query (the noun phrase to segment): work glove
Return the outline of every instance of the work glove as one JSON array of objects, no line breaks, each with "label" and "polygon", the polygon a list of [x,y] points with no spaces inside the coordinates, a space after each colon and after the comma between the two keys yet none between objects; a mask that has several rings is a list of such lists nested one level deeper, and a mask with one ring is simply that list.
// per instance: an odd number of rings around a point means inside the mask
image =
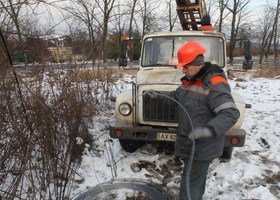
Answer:
[{"label": "work glove", "polygon": [[192,140],[204,138],[209,138],[213,136],[213,135],[210,129],[205,127],[197,127],[199,128],[195,128],[189,135],[189,139]]},{"label": "work glove", "polygon": [[150,97],[150,98],[154,99],[158,98],[158,93],[156,91],[152,90],[148,90],[144,92],[144,95],[149,95]]}]

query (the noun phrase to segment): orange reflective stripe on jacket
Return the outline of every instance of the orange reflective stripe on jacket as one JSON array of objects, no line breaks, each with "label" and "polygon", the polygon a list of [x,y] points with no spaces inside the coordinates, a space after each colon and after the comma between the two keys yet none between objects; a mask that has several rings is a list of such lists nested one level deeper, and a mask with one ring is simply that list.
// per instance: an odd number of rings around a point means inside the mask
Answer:
[{"label": "orange reflective stripe on jacket", "polygon": [[211,25],[203,25],[200,27],[201,31],[214,31],[215,30],[213,26]]},{"label": "orange reflective stripe on jacket", "polygon": [[186,80],[182,80],[183,84],[181,85],[181,89],[188,91],[193,91],[191,92],[199,93],[205,95],[207,95],[209,93],[209,89],[207,89],[203,88],[203,84],[202,80],[199,80],[195,82],[188,81]]},{"label": "orange reflective stripe on jacket", "polygon": [[194,82],[193,82],[186,80],[182,80],[183,84],[186,87],[182,87],[182,89],[194,92],[199,93],[206,95],[208,95],[210,89],[215,85],[219,83],[224,83],[228,84],[228,81],[224,78],[220,76],[215,76],[211,78],[211,83],[212,83],[208,88],[204,88],[203,86],[203,82],[202,80],[198,80]]},{"label": "orange reflective stripe on jacket", "polygon": [[228,83],[228,81],[224,78],[220,76],[215,76],[211,78],[212,85],[209,87],[211,88],[215,85],[222,82],[223,83],[229,84]]},{"label": "orange reflective stripe on jacket", "polygon": [[186,80],[182,80],[183,83],[187,86],[193,85],[202,87],[203,85],[203,84],[202,80],[200,80],[193,82]]}]

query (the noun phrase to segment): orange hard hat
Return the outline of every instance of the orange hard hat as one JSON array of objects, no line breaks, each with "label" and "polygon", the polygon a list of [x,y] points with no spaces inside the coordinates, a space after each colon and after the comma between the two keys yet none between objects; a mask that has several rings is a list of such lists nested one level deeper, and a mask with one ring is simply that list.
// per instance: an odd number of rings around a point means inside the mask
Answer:
[{"label": "orange hard hat", "polygon": [[177,51],[178,62],[177,67],[183,67],[189,63],[191,63],[197,56],[205,53],[206,51],[206,49],[200,45],[200,43],[194,41],[190,41],[188,42],[187,42],[179,48],[178,53]]}]

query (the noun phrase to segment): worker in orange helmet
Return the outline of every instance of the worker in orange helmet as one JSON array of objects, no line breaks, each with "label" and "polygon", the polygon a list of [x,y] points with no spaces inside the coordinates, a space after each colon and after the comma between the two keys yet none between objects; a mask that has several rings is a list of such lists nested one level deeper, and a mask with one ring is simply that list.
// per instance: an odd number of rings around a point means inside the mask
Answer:
[{"label": "worker in orange helmet", "polygon": [[[182,72],[186,75],[181,80],[181,85],[175,91],[167,92],[158,92],[154,91],[150,93],[150,97],[158,99],[167,103],[172,101],[163,95],[159,95],[164,93],[181,104],[185,109],[181,109],[178,105],[178,122],[177,135],[175,143],[175,155],[184,161],[184,166],[180,188],[179,197],[180,200],[201,200],[205,190],[206,181],[206,177],[209,166],[213,159],[218,158],[222,155],[224,146],[225,134],[237,121],[239,117],[239,112],[232,96],[230,87],[227,80],[226,76],[221,68],[208,62],[204,62],[204,54],[206,50],[200,43],[193,41],[189,41],[180,47],[177,54],[178,58],[178,68],[182,68]],[[188,164],[193,161],[189,176],[187,172]],[[195,146],[193,158],[191,156],[192,148],[195,140]],[[187,177],[191,182],[187,186]]]},{"label": "worker in orange helmet", "polygon": [[206,15],[204,15],[201,21],[201,25],[200,30],[203,31],[214,31],[214,28],[211,23],[210,17],[207,13]]}]

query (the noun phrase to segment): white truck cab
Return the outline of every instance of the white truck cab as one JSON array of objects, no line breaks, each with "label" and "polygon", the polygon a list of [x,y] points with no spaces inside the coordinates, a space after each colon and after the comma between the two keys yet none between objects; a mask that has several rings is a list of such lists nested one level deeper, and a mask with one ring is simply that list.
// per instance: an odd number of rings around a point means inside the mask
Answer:
[{"label": "white truck cab", "polygon": [[[168,105],[149,97],[149,95],[145,95],[145,91],[151,90],[160,91],[168,91],[175,90],[181,83],[180,79],[184,76],[181,69],[175,68],[178,62],[177,55],[178,48],[188,41],[199,41],[207,50],[204,56],[204,60],[218,65],[227,73],[226,56],[226,42],[223,34],[215,31],[179,31],[177,32],[165,32],[149,34],[144,37],[142,45],[140,64],[136,77],[136,81],[133,85],[132,89],[124,92],[117,96],[115,104],[115,121],[110,124],[110,136],[119,140],[123,149],[128,152],[133,152],[146,141],[155,141],[160,142],[165,141],[174,142],[176,138],[177,118],[177,107],[175,101],[173,105]],[[240,112],[240,117],[236,124],[226,133],[225,142],[225,146],[230,148],[244,146],[246,133],[244,129],[240,129],[244,119],[246,105],[240,95],[233,94],[237,106]]]}]

